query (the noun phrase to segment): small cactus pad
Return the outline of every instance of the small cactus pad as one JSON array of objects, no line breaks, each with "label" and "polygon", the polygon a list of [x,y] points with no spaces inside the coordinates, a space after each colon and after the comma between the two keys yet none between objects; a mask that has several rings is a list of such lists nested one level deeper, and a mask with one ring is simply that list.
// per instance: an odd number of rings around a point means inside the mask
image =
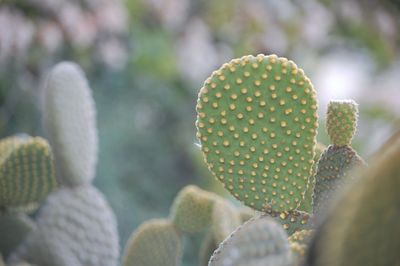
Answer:
[{"label": "small cactus pad", "polygon": [[95,106],[89,86],[84,74],[80,67],[74,63],[64,62],[56,65],[50,73],[44,91],[44,104],[43,109],[44,125],[48,135],[55,154],[58,178],[65,184],[71,186],[91,182],[95,175],[95,170],[97,159],[97,132],[95,114]]},{"label": "small cactus pad", "polygon": [[213,207],[217,196],[209,192],[202,190],[195,186],[191,185],[187,186],[180,191],[175,199],[170,212],[172,221],[176,226],[180,230],[186,233],[193,234],[201,232],[211,224]]},{"label": "small cactus pad", "polygon": [[300,230],[302,231],[298,231],[288,238],[292,252],[293,256],[293,261],[294,265],[292,266],[300,266],[304,258],[305,254],[307,250],[308,244],[313,233],[313,230]]},{"label": "small cactus pad", "polygon": [[328,215],[312,240],[307,257],[307,265],[318,266],[340,266],[344,265],[361,266],[390,265],[400,265],[399,249],[400,245],[400,214],[399,210],[400,202],[399,188],[400,184],[400,142],[397,142],[372,161],[370,167],[359,172],[355,182],[345,192],[333,207],[332,211]]},{"label": "small cactus pad", "polygon": [[265,205],[269,204],[276,210],[282,211],[295,209],[300,203],[306,190],[308,179],[312,168],[317,125],[317,110],[316,93],[310,81],[292,61],[272,55],[268,56],[260,55],[256,56],[247,56],[234,60],[224,65],[207,79],[200,91],[196,109],[198,114],[196,124],[198,130],[197,135],[208,166],[212,172],[234,196],[248,206],[262,211]]},{"label": "small cactus pad", "polygon": [[17,207],[39,202],[45,198],[50,192],[54,190],[57,184],[54,173],[53,156],[49,145],[46,140],[39,137],[9,137],[0,141],[0,207]]},{"label": "small cactus pad", "polygon": [[298,210],[303,211],[308,213],[312,213],[312,199],[314,191],[315,183],[315,176],[317,168],[317,164],[320,158],[321,154],[325,151],[326,147],[324,144],[318,142],[315,149],[314,166],[313,164],[312,172],[308,181],[307,188],[306,192],[302,201],[298,209]]},{"label": "small cactus pad", "polygon": [[199,266],[207,266],[208,264],[208,262],[213,253],[218,247],[218,245],[217,245],[212,232],[208,232],[205,236],[201,244],[199,251]]},{"label": "small cactus pad", "polygon": [[328,105],[326,126],[327,132],[330,138],[332,143],[338,146],[350,145],[357,127],[358,109],[358,104],[352,100],[337,100],[335,101],[331,101]]},{"label": "small cactus pad", "polygon": [[213,208],[212,215],[212,229],[214,237],[216,243],[220,243],[228,236],[239,226],[242,224],[240,214],[238,210],[229,202],[221,199],[216,201]]},{"label": "small cactus pad", "polygon": [[209,266],[223,266],[227,265],[238,266],[258,265],[271,266],[287,266],[291,265],[291,254],[287,237],[287,235],[281,227],[281,226],[268,217],[263,216],[259,217],[253,218],[238,228],[227,238],[220,244],[218,249],[214,253],[209,262]]},{"label": "small cactus pad", "polygon": [[172,266],[180,265],[182,257],[182,242],[180,234],[169,220],[163,219],[154,219],[146,222],[139,226],[139,227],[131,236],[126,246],[123,257],[123,266],[153,266],[157,265]]},{"label": "small cactus pad", "polygon": [[281,224],[286,231],[289,236],[293,234],[295,232],[301,230],[310,228],[312,224],[311,223],[311,218],[309,214],[305,212],[295,210],[291,211],[276,212],[271,209],[266,209],[265,211],[267,215],[268,215],[274,218],[277,222]]},{"label": "small cactus pad", "polygon": [[37,226],[31,232],[24,241],[11,256],[11,262],[26,261],[30,263],[40,265],[65,266],[69,265],[80,266],[117,266],[119,258],[119,243],[115,217],[104,197],[97,189],[89,185],[84,185],[73,188],[64,188],[60,189],[49,196],[43,208],[41,209],[37,218]]},{"label": "small cactus pad", "polygon": [[35,226],[34,222],[26,215],[22,213],[6,212],[8,213],[0,213],[0,252],[6,259],[10,253],[14,251],[14,250],[25,238],[28,234]]},{"label": "small cactus pad", "polygon": [[321,156],[318,163],[313,198],[313,212],[317,215],[326,209],[327,205],[333,197],[333,193],[338,190],[345,187],[352,178],[348,173],[354,168],[357,167],[365,166],[365,163],[350,146],[344,146],[340,147],[335,145],[330,145]]}]

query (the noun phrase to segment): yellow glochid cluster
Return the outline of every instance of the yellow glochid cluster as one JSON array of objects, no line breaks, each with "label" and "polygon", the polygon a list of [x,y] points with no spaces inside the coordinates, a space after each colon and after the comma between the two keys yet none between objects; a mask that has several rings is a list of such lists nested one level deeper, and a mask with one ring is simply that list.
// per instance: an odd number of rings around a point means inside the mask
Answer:
[{"label": "yellow glochid cluster", "polygon": [[267,204],[277,211],[288,211],[298,207],[304,195],[312,168],[317,129],[317,106],[316,93],[310,81],[294,62],[272,55],[252,55],[230,61],[212,74],[205,82],[200,91],[197,103],[197,135],[208,166],[211,171],[236,198],[244,202],[247,206],[262,211]]}]

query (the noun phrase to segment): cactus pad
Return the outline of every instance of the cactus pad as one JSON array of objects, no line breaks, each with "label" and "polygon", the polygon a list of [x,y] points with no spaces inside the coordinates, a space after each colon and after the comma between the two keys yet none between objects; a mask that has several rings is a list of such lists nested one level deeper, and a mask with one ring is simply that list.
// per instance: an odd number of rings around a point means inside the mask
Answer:
[{"label": "cactus pad", "polygon": [[300,230],[307,229],[311,227],[310,215],[308,213],[300,211],[295,210],[291,211],[276,212],[271,209],[266,209],[265,213],[272,217],[283,226],[283,227],[286,231],[288,235],[292,235],[295,232]]},{"label": "cactus pad", "polygon": [[316,235],[311,244],[307,259],[307,265],[318,266],[339,266],[344,265],[361,266],[390,265],[400,265],[400,258],[398,250],[400,245],[400,233],[399,214],[400,198],[399,190],[400,184],[400,142],[396,142],[372,162],[369,168],[362,171],[357,175],[357,180],[344,194],[337,202],[325,221],[317,231]]},{"label": "cactus pad", "polygon": [[338,146],[350,145],[357,127],[358,109],[357,103],[351,100],[339,100],[335,101],[330,101],[327,112],[327,117],[326,126],[327,132],[330,138],[332,143]]},{"label": "cactus pad", "polygon": [[209,266],[221,266],[225,265],[240,266],[253,266],[257,265],[272,266],[287,266],[291,265],[291,255],[289,245],[286,234],[279,224],[276,223],[271,219],[262,215],[262,217],[257,217],[250,220],[238,228],[227,238],[221,243],[219,247],[214,253],[209,262]]},{"label": "cactus pad", "polygon": [[199,266],[207,266],[208,264],[208,262],[213,253],[218,247],[218,245],[217,245],[212,232],[208,232],[205,236],[201,244],[199,251]]},{"label": "cactus pad", "polygon": [[211,171],[237,199],[241,200],[248,206],[262,211],[265,205],[269,204],[276,210],[282,211],[295,209],[300,203],[306,190],[308,179],[312,169],[317,123],[317,110],[316,93],[310,81],[292,61],[272,55],[268,56],[260,55],[256,56],[246,56],[232,61],[224,65],[207,79],[200,91],[197,103],[197,135],[208,166]]},{"label": "cactus pad", "polygon": [[64,188],[60,189],[49,196],[37,219],[37,226],[31,232],[11,257],[11,262],[16,262],[24,260],[30,263],[40,265],[65,266],[69,265],[80,266],[117,266],[119,257],[119,247],[118,236],[115,217],[104,197],[98,190],[88,184],[74,188]]},{"label": "cactus pad", "polygon": [[217,196],[213,194],[191,185],[184,188],[180,191],[175,199],[170,212],[172,221],[180,231],[187,233],[192,234],[201,232],[211,224],[213,207]]},{"label": "cactus pad", "polygon": [[157,265],[174,266],[180,265],[182,257],[182,242],[180,234],[169,220],[163,219],[153,219],[142,224],[132,235],[128,241],[123,257],[123,266],[153,266]]},{"label": "cactus pad", "polygon": [[298,231],[288,238],[292,252],[293,256],[293,260],[294,266],[303,265],[301,264],[304,258],[307,248],[309,241],[313,233],[313,230],[300,230],[302,231]]},{"label": "cactus pad", "polygon": [[214,239],[216,243],[220,243],[228,236],[239,226],[242,224],[240,214],[238,210],[229,202],[221,199],[216,201],[213,208],[212,215],[212,228]]},{"label": "cactus pad", "polygon": [[22,243],[25,238],[34,227],[35,225],[33,221],[25,214],[11,212],[9,213],[0,214],[0,251],[6,259],[10,253],[13,252],[16,247],[21,243]]},{"label": "cactus pad", "polygon": [[95,106],[88,83],[81,68],[76,64],[67,62],[63,62],[55,66],[50,73],[44,91],[44,104],[43,109],[44,125],[48,135],[55,154],[58,178],[65,184],[70,186],[85,183],[89,183],[94,178],[97,159],[97,132],[95,114]]},{"label": "cactus pad", "polygon": [[332,198],[334,192],[339,189],[344,187],[353,178],[347,173],[355,167],[365,166],[365,163],[350,146],[344,146],[340,147],[335,145],[330,145],[321,156],[317,167],[316,180],[313,197],[313,210],[314,214],[318,214],[326,209],[327,205]]},{"label": "cactus pad", "polygon": [[0,141],[0,207],[17,207],[39,202],[47,196],[57,185],[54,172],[53,157],[50,147],[46,140],[39,137],[9,137]]}]

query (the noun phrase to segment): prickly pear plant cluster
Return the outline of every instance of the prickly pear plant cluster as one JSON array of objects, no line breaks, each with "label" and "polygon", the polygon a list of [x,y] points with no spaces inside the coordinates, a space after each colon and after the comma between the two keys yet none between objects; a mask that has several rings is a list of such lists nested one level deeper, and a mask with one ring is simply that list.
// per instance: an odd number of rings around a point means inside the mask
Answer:
[{"label": "prickly pear plant cluster", "polygon": [[[1,230],[9,229],[8,234],[3,234],[13,246],[12,250],[0,245],[1,251],[11,265],[20,265],[27,263],[38,265],[94,265],[118,265],[119,255],[119,243],[115,217],[104,196],[91,183],[94,178],[97,158],[97,133],[94,103],[88,83],[81,68],[73,63],[66,62],[56,65],[50,72],[43,93],[43,123],[51,145],[42,139],[23,136],[11,137],[0,142],[0,205],[7,210],[12,207],[34,203],[45,200],[34,222],[21,215],[0,215]],[[56,191],[52,192],[56,183],[60,185]]]},{"label": "prickly pear plant cluster", "polygon": [[213,193],[205,191],[195,186],[191,185],[184,188],[177,195],[172,205],[169,217],[164,219],[155,219],[144,222],[138,229],[133,232],[125,248],[122,261],[124,266],[180,265],[184,251],[183,244],[183,237],[202,233],[206,234],[201,248],[199,252],[199,260],[203,261],[202,265],[206,265],[208,260],[218,244],[228,236],[234,230],[246,220],[248,216],[241,217],[242,212],[227,200]]},{"label": "prickly pear plant cluster", "polygon": [[[292,251],[288,251],[290,259],[281,265],[299,265],[305,254],[307,245],[300,236],[312,234],[313,223],[328,204],[336,190],[345,186],[351,178],[348,174],[352,168],[366,164],[350,146],[356,127],[358,107],[353,101],[332,101],[329,105],[327,115],[327,131],[333,143],[328,148],[316,142],[318,122],[316,93],[310,80],[294,62],[274,55],[257,55],[235,59],[213,72],[200,90],[197,103],[197,134],[206,164],[213,174],[233,196],[247,205],[280,223],[290,238],[285,238],[286,244],[291,243]],[[248,265],[252,258],[256,260],[255,265],[280,265],[280,257],[268,253],[268,248],[258,245],[244,244],[252,251],[231,251],[228,238],[224,240],[210,260],[209,265]],[[247,243],[248,234],[239,234],[239,227],[230,237],[239,243]],[[261,234],[269,235],[250,223],[245,227],[252,227]],[[273,245],[274,239],[264,240],[266,244]]]}]

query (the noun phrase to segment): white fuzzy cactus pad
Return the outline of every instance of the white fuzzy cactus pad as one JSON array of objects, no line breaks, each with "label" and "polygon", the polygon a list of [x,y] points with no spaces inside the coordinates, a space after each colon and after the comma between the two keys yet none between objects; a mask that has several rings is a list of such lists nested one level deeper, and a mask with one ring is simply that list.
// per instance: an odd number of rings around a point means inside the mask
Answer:
[{"label": "white fuzzy cactus pad", "polygon": [[116,221],[115,217],[104,197],[97,189],[89,185],[72,188],[63,188],[50,195],[45,205],[39,214],[37,221],[37,226],[28,236],[24,242],[17,249],[15,253],[11,255],[10,262],[26,261],[32,264],[44,266],[114,266],[118,265],[119,252],[119,244]]},{"label": "white fuzzy cactus pad", "polygon": [[67,62],[63,62],[56,65],[50,72],[44,91],[43,100],[43,108],[44,126],[50,140],[51,145],[54,150],[58,176],[64,184],[71,186],[91,182],[95,175],[95,169],[97,161],[97,144],[98,140],[96,124],[96,113],[95,106],[91,91],[85,76],[83,72],[79,66],[73,63]]}]

